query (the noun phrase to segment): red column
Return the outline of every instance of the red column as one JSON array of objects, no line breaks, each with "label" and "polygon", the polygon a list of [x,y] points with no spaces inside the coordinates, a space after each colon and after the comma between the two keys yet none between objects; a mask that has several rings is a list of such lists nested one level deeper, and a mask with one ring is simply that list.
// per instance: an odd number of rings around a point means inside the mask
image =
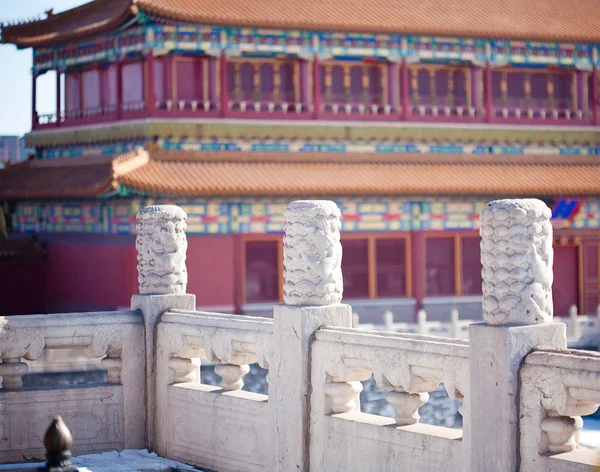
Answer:
[{"label": "red column", "polygon": [[36,85],[37,77],[35,73],[35,71],[32,76],[33,77],[32,84],[32,128],[33,130],[36,126],[38,122],[37,116],[36,95]]},{"label": "red column", "polygon": [[592,82],[591,92],[592,110],[592,122],[595,126],[600,124],[599,108],[600,100],[598,82],[598,67],[594,66],[591,78]]},{"label": "red column", "polygon": [[154,51],[150,50],[146,58],[146,73],[147,95],[146,99],[147,103],[146,109],[151,116],[154,113],[156,105],[155,89],[154,76],[154,59],[153,52]]},{"label": "red column", "polygon": [[490,64],[486,63],[484,82],[485,80],[485,104],[486,116],[485,121],[489,123],[492,121],[492,109],[493,105],[492,90],[492,72]]},{"label": "red column", "polygon": [[85,115],[85,101],[84,78],[84,73],[82,72],[78,72],[77,77],[78,77],[79,87],[79,118],[83,118]]},{"label": "red column", "polygon": [[404,59],[403,57],[401,65],[401,103],[402,115],[401,113],[402,120],[408,120],[409,114],[410,105],[409,88],[409,82],[408,65],[405,57]]},{"label": "red column", "polygon": [[62,96],[61,87],[61,74],[60,70],[57,69],[56,74],[56,78],[57,82],[56,83],[56,126],[60,126],[61,120],[61,94]]},{"label": "red column", "polygon": [[228,114],[229,100],[228,94],[227,71],[227,63],[226,58],[225,51],[222,51],[220,58],[220,90],[221,94],[220,99],[220,116],[225,118]]},{"label": "red column", "polygon": [[116,86],[117,90],[116,101],[116,114],[117,120],[121,120],[123,113],[123,98],[122,75],[122,63],[119,59],[116,64]]},{"label": "red column", "polygon": [[313,61],[313,75],[312,79],[313,83],[312,91],[313,111],[313,119],[319,119],[321,115],[321,97],[320,70],[320,66],[316,54]]},{"label": "red column", "polygon": [[422,303],[423,299],[426,295],[426,275],[425,240],[424,233],[421,231],[413,231],[411,234],[411,256],[412,296],[416,301],[417,309],[422,308]]}]

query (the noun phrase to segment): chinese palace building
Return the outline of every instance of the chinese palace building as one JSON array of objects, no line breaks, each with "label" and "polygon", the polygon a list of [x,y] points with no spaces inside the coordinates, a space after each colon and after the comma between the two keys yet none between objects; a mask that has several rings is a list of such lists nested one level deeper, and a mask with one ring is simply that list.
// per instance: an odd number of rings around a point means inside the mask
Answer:
[{"label": "chinese palace building", "polygon": [[[11,232],[0,268],[6,310],[20,311],[10,300],[24,297],[37,311],[94,310],[127,306],[136,286],[135,214],[147,204],[177,203],[188,213],[188,292],[196,294],[199,308],[262,315],[281,299],[283,211],[289,201],[302,198],[333,199],[343,211],[344,297],[365,320],[381,320],[384,311],[392,310],[397,320],[411,320],[422,306],[431,319],[446,319],[455,305],[463,318],[481,317],[481,267],[479,259],[479,212],[488,200],[506,197],[539,197],[552,208],[555,231],[555,314],[565,316],[573,303],[581,313],[594,313],[600,300],[600,127],[599,88],[600,0],[419,1],[269,0],[96,0],[61,14],[49,11],[44,19],[1,27],[2,41],[33,50],[32,127],[25,144],[35,150],[35,158],[0,170],[0,197]],[[46,73],[56,74],[55,111],[43,115],[36,107],[36,80]]]}]

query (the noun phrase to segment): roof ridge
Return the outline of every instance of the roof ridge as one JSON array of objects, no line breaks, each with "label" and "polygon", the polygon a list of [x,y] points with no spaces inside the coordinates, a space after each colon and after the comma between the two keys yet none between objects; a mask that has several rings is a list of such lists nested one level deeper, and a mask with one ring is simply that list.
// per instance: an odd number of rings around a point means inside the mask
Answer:
[{"label": "roof ridge", "polygon": [[141,146],[130,152],[119,155],[112,162],[112,173],[113,179],[117,179],[122,176],[147,164],[150,160],[150,154]]},{"label": "roof ridge", "polygon": [[221,163],[328,163],[361,164],[445,164],[480,165],[498,164],[575,165],[600,165],[600,157],[595,155],[586,156],[536,155],[519,154],[511,155],[482,154],[400,153],[366,153],[354,152],[342,153],[254,151],[245,152],[235,151],[183,151],[151,150],[152,159],[160,162]]}]

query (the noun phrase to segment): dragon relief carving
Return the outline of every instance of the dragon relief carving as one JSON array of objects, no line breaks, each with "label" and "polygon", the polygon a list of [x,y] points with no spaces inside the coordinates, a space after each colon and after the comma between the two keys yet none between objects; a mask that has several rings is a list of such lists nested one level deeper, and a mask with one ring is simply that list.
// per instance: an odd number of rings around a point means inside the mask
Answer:
[{"label": "dragon relief carving", "polygon": [[186,292],[187,280],[187,270],[185,265],[187,246],[187,241],[185,232],[187,215],[182,209],[176,206],[165,205],[147,206],[138,213],[136,229],[137,233],[136,244],[138,255],[138,271],[139,293],[144,294],[182,294]]},{"label": "dragon relief carving", "polygon": [[326,305],[338,303],[342,300],[343,285],[341,267],[342,249],[340,241],[341,213],[336,204],[330,201],[296,201],[289,204],[284,213],[285,218],[284,255],[284,300],[287,305]]},{"label": "dragon relief carving", "polygon": [[552,288],[553,276],[552,268],[553,260],[551,214],[550,210],[542,201],[534,199],[521,199],[519,200],[499,200],[488,203],[481,213],[481,254],[483,286],[483,318],[486,323],[495,325],[510,324],[537,324],[551,321],[553,316]]}]

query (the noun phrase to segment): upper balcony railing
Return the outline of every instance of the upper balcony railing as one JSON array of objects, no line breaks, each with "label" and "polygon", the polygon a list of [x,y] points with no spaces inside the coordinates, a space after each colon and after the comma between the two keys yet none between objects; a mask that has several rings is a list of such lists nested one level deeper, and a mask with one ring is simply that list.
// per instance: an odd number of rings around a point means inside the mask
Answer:
[{"label": "upper balcony railing", "polygon": [[[40,129],[150,117],[167,118],[193,118],[198,117],[383,121],[418,121],[548,125],[600,125],[597,76],[579,71],[535,71],[491,70],[465,66],[413,65],[388,63],[375,65],[352,61],[343,61],[263,60],[253,59],[167,58],[154,58],[152,68],[141,61],[84,72],[66,73],[64,94],[57,86],[57,101],[67,107],[58,114],[34,114],[33,129]],[[95,104],[87,108],[86,102]]]}]

